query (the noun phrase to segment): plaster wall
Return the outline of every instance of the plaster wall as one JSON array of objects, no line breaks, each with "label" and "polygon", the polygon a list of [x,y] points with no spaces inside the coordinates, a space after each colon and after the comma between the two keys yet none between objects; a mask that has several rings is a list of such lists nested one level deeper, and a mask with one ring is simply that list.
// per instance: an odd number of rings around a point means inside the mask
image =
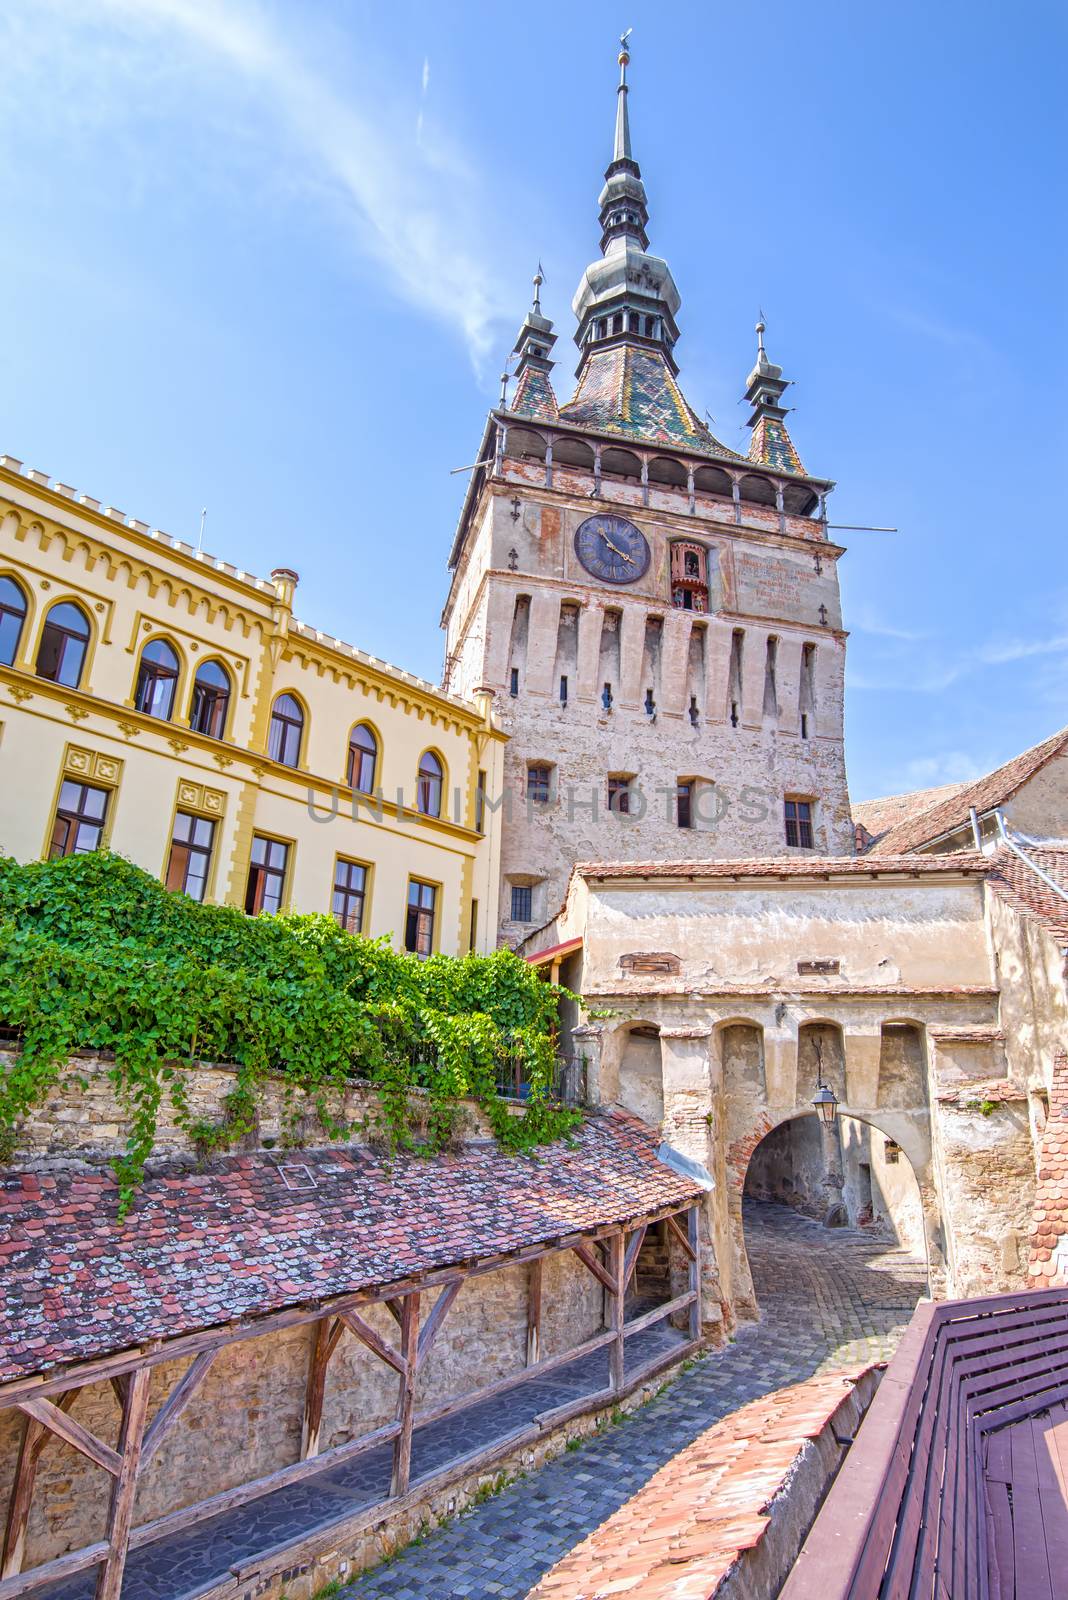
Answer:
[{"label": "plaster wall", "polygon": [[1068,1035],[1068,959],[1061,941],[1033,917],[1022,914],[998,895],[987,894],[987,913],[991,942],[1000,975],[1001,993],[1001,1018],[1005,1036],[1005,1057],[1013,1083],[1024,1089],[1051,1089],[1054,1059],[1064,1051]]},{"label": "plaster wall", "polygon": [[1013,829],[1035,839],[1068,839],[1068,753],[1054,756],[1016,791],[1004,807],[1006,819]]},{"label": "plaster wall", "polygon": [[[551,493],[535,487],[540,468],[529,462],[507,487],[491,484],[469,532],[445,613],[451,681],[470,693],[477,684],[493,688],[495,710],[511,739],[505,754],[504,789],[508,811],[502,851],[501,934],[513,942],[554,915],[575,860],[786,854],[783,796],[800,795],[814,804],[814,849],[829,853],[852,853],[842,748],[844,650],[833,548],[815,554],[781,537],[761,534],[758,523],[727,530],[703,526],[703,508],[689,513],[677,490],[659,489],[665,504],[631,507],[625,484],[611,485],[612,506],[624,507],[651,544],[646,576],[626,587],[601,584],[582,569],[574,552],[574,530],[594,510],[585,478],[581,497],[554,466]],[[670,543],[679,537],[707,544],[710,592],[708,613],[675,610],[671,604]],[[732,725],[728,669],[735,629],[744,634],[737,726]],[[801,737],[800,686],[802,647],[815,648],[814,696]],[[530,764],[548,765],[553,775],[549,801],[528,800],[525,775]],[[628,776],[633,792],[629,815],[607,810],[608,775]],[[675,794],[680,780],[695,784],[692,828],[677,825]],[[511,889],[516,885],[533,889],[529,923],[512,921]],[[768,638],[777,640],[777,691],[770,699],[765,692]],[[612,685],[610,709],[602,701],[606,681]]]}]

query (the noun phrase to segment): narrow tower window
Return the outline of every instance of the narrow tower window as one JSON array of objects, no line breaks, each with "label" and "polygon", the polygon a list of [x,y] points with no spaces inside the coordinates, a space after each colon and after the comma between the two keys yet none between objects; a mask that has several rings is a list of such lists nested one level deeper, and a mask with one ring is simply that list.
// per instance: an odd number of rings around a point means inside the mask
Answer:
[{"label": "narrow tower window", "polygon": [[513,666],[510,671],[509,693],[512,698],[518,697],[519,691],[519,669]]},{"label": "narrow tower window", "polygon": [[739,726],[742,695],[742,682],[744,630],[736,629],[732,632],[731,652],[728,682],[729,717],[732,728]]},{"label": "narrow tower window", "polygon": [[559,681],[559,700],[562,705],[568,704],[568,677],[562,674]]}]

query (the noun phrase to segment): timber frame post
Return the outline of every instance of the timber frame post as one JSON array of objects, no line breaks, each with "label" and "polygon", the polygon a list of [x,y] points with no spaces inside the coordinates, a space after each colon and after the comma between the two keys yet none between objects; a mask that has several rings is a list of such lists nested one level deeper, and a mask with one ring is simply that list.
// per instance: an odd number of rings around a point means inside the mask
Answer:
[{"label": "timber frame post", "polygon": [[397,1416],[400,1431],[395,1440],[390,1495],[396,1497],[406,1493],[409,1485],[414,1413],[415,1387],[419,1354],[419,1321],[420,1293],[414,1292],[404,1297],[401,1315],[401,1354],[403,1365],[400,1376]]},{"label": "timber frame post", "polygon": [[694,1205],[687,1212],[687,1239],[691,1252],[689,1264],[688,1283],[693,1298],[689,1307],[688,1328],[690,1340],[700,1339],[702,1326],[700,1240],[700,1206]]},{"label": "timber frame post", "polygon": [[543,1259],[539,1256],[529,1265],[527,1319],[526,1365],[531,1366],[537,1363],[540,1357],[543,1265]]},{"label": "timber frame post", "polygon": [[621,1229],[607,1240],[609,1271],[614,1282],[609,1303],[611,1329],[615,1336],[610,1347],[610,1386],[615,1393],[621,1393],[624,1385],[625,1349],[625,1320],[624,1307],[626,1288],[624,1261],[624,1234]]},{"label": "timber frame post", "polygon": [[108,1553],[101,1567],[96,1588],[96,1600],[119,1600],[133,1517],[133,1507],[141,1456],[152,1369],[144,1364],[131,1375],[126,1392],[119,1446],[120,1464],[113,1483],[107,1523]]}]

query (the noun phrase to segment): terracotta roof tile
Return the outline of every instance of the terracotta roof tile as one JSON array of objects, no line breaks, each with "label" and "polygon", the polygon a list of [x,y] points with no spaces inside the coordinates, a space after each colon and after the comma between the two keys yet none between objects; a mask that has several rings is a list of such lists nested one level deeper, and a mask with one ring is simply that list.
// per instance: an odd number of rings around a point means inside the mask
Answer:
[{"label": "terracotta roof tile", "polygon": [[842,1404],[850,1388],[868,1368],[863,1367],[826,1374],[759,1398],[713,1426],[661,1468],[637,1494],[547,1573],[526,1600],[604,1600],[617,1595],[645,1600],[709,1600],[746,1550],[759,1544],[771,1520],[768,1509],[807,1440],[817,1438]]},{"label": "terracotta roof tile", "polygon": [[953,783],[917,791],[850,804],[853,821],[864,828],[873,841],[891,829],[915,819],[938,804],[950,800],[965,787],[965,783]]},{"label": "terracotta roof tile", "polygon": [[768,877],[796,878],[821,877],[826,875],[868,877],[876,873],[906,873],[920,875],[957,874],[963,873],[980,875],[989,869],[989,858],[977,852],[959,852],[941,856],[903,855],[896,857],[843,857],[787,856],[735,860],[722,858],[669,861],[579,862],[573,870],[575,875],[590,878],[703,878]]},{"label": "terracotta roof tile", "polygon": [[[1068,943],[1068,900],[1060,895],[1011,850],[1003,846],[992,859],[987,881],[993,892],[1024,914],[1041,922],[1055,937]],[[1068,893],[1068,848],[1028,845],[1024,848],[1027,856]]]},{"label": "terracotta roof tile", "polygon": [[[877,803],[888,808],[895,799],[903,806],[905,814],[900,822],[889,826],[870,848],[870,854],[898,854],[914,850],[947,833],[966,825],[973,806],[981,815],[1006,802],[1030,778],[1049,761],[1068,750],[1068,728],[1063,728],[1048,739],[1017,756],[999,768],[974,782],[957,786],[954,793],[914,814],[908,803],[919,796],[891,797]],[[863,808],[854,807],[854,815],[863,820],[858,814]]]},{"label": "terracotta roof tile", "polygon": [[[217,1159],[205,1172],[163,1171],[146,1179],[125,1222],[117,1223],[117,1188],[111,1173],[59,1171],[38,1183],[35,1174],[9,1170],[0,1176],[0,1313],[4,1328],[0,1381],[128,1348],[134,1345],[387,1283],[424,1271],[488,1257],[615,1223],[696,1197],[697,1186],[657,1159],[658,1138],[635,1118],[612,1115],[589,1117],[570,1139],[547,1147],[536,1157],[509,1155],[491,1141],[430,1159],[400,1154],[390,1161],[364,1147],[305,1150],[277,1159],[262,1153]],[[290,1190],[278,1169],[306,1167],[315,1189]]]}]

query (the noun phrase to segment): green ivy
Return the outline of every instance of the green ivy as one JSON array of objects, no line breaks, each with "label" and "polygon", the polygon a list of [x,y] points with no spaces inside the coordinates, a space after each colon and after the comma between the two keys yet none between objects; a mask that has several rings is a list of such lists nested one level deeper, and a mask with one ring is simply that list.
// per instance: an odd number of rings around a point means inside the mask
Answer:
[{"label": "green ivy", "polygon": [[[152,1147],[160,1104],[167,1095],[179,1122],[206,1151],[226,1148],[256,1128],[261,1083],[269,1072],[285,1079],[291,1135],[309,1102],[331,1138],[352,1135],[334,1110],[346,1085],[362,1079],[377,1087],[382,1115],[370,1129],[389,1149],[440,1150],[453,1133],[459,1099],[472,1096],[483,1107],[500,1143],[512,1151],[525,1151],[563,1135],[579,1117],[551,1099],[558,987],[546,984],[513,952],[420,960],[379,941],[346,934],[329,915],[248,916],[233,907],[199,905],[118,856],[100,853],[22,865],[0,856],[0,1026],[15,1033],[20,1047],[0,1084],[0,1152],[14,1149],[19,1122],[65,1074],[77,1078],[76,1051],[114,1054],[111,1078],[128,1118],[128,1146],[115,1166],[125,1213]],[[236,1079],[215,1123],[195,1122],[189,1117],[184,1069],[199,1061],[231,1063]],[[530,1089],[523,1116],[518,1116],[497,1090],[497,1067],[518,1056]]]}]

